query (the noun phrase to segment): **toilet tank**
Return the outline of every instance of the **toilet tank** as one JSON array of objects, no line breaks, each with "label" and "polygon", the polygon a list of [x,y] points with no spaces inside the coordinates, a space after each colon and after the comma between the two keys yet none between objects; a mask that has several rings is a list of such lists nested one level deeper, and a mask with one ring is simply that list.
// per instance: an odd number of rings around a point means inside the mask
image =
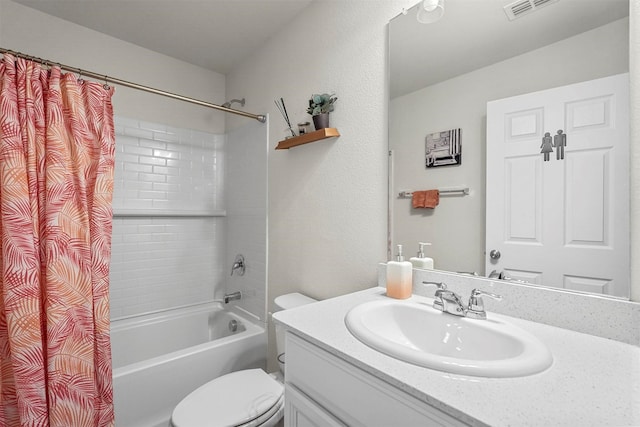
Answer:
[{"label": "toilet tank", "polygon": [[[290,309],[318,301],[314,299],[299,293],[289,293],[276,297],[274,300],[275,311],[278,311]],[[278,358],[278,362],[281,372],[284,373],[284,329],[278,324],[275,325],[276,341],[276,345]]]}]

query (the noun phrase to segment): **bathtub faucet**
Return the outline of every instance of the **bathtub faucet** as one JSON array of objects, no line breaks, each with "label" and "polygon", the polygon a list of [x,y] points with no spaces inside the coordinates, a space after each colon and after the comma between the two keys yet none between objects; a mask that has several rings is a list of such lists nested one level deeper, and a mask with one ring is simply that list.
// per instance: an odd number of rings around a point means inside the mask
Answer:
[{"label": "bathtub faucet", "polygon": [[242,296],[240,291],[237,291],[229,294],[225,294],[223,300],[225,304],[227,304],[231,301],[236,300],[240,300]]}]

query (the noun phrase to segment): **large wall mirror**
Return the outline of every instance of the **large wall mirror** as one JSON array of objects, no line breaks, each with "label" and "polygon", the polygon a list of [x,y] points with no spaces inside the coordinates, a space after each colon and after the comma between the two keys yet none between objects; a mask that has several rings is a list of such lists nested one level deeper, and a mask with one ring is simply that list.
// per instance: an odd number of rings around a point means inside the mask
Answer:
[{"label": "large wall mirror", "polygon": [[[434,23],[422,24],[416,18],[418,4],[390,21],[389,194],[389,249],[394,252],[396,244],[402,244],[407,258],[418,251],[418,242],[430,242],[425,252],[438,270],[505,277],[541,285],[629,298],[629,245],[611,233],[621,225],[628,228],[628,176],[612,178],[607,174],[618,167],[610,158],[628,158],[628,148],[608,146],[589,152],[569,130],[577,123],[585,128],[612,127],[620,132],[612,137],[595,136],[597,140],[618,138],[621,132],[628,139],[628,103],[616,103],[628,95],[629,43],[629,0],[552,0],[546,1],[473,0],[439,0],[444,3],[444,15]],[[584,82],[605,81],[610,78],[622,80],[621,95],[599,95],[585,90],[581,99],[562,106],[562,125],[554,124],[541,112],[538,123],[531,112],[538,108],[512,104],[495,131],[501,138],[518,142],[528,135],[538,152],[515,155],[519,160],[500,161],[497,168],[491,148],[488,152],[487,130],[491,133],[495,113],[487,114],[489,104],[506,99],[524,99],[534,93],[555,94],[554,90],[567,87],[580,90]],[[577,265],[589,266],[599,264],[610,245],[621,251],[626,263],[611,266],[613,272],[578,271],[575,266],[562,271],[569,257],[549,248],[544,255],[527,252],[522,256],[547,265],[512,273],[489,255],[491,251],[486,210],[498,206],[498,218],[506,208],[501,204],[511,196],[511,209],[499,222],[500,241],[510,233],[523,236],[515,245],[530,248],[549,241],[555,232],[565,247],[597,247],[596,257],[578,255]],[[542,148],[545,131],[552,137],[565,128],[566,145],[562,160],[556,148],[546,161]],[[413,192],[439,189],[440,203],[434,208],[413,208]],[[539,198],[550,186],[560,195],[551,201]],[[555,167],[560,174],[549,183],[541,181]],[[488,163],[503,184],[494,185],[487,168]],[[571,226],[571,231],[546,227],[555,223]],[[547,269],[561,269],[559,277],[547,273]],[[556,214],[542,209],[550,206],[559,208]],[[507,260],[512,252],[508,247],[502,257]],[[582,236],[571,241],[571,233]]]}]

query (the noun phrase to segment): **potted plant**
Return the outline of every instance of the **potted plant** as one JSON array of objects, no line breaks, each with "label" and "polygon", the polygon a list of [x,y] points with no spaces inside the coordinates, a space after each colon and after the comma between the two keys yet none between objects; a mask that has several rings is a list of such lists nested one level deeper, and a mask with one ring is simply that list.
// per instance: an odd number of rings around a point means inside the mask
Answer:
[{"label": "potted plant", "polygon": [[325,94],[314,94],[309,100],[309,106],[307,111],[313,118],[315,129],[318,130],[329,127],[329,113],[334,110],[334,104],[337,100],[336,95],[323,93]]}]

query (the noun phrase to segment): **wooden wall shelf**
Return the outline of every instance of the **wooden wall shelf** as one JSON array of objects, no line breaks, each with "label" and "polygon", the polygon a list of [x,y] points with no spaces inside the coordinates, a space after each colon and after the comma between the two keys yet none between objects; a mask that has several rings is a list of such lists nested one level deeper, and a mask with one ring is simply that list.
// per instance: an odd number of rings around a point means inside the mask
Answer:
[{"label": "wooden wall shelf", "polygon": [[326,128],[315,131],[307,133],[302,135],[286,139],[278,142],[278,144],[275,149],[288,149],[297,146],[321,140],[333,137],[339,137],[340,135],[336,128]]}]

